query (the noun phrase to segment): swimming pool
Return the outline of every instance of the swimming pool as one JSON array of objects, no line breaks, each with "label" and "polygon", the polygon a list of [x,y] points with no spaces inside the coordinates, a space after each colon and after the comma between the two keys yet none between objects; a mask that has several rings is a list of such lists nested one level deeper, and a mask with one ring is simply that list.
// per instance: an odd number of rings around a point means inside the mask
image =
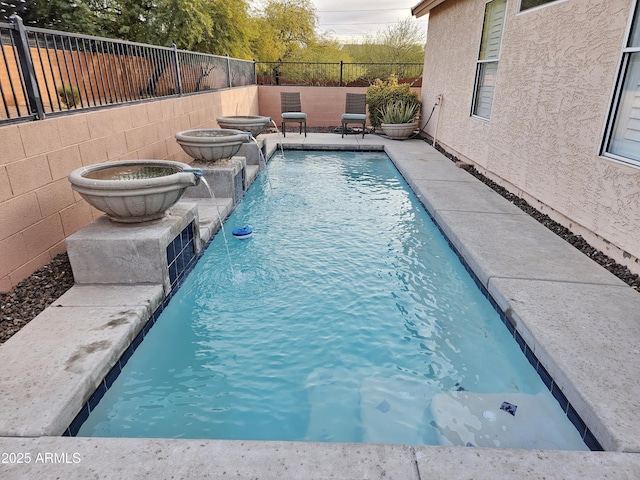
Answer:
[{"label": "swimming pool", "polygon": [[[442,444],[528,448],[586,449],[584,443],[520,350],[495,311],[386,156],[379,153],[331,153],[287,152],[286,158],[277,157],[269,163],[269,177],[262,174],[227,221],[226,242],[220,232],[81,429],[79,436],[166,437]],[[230,229],[247,224],[253,226],[254,234],[247,240],[232,239]]]}]

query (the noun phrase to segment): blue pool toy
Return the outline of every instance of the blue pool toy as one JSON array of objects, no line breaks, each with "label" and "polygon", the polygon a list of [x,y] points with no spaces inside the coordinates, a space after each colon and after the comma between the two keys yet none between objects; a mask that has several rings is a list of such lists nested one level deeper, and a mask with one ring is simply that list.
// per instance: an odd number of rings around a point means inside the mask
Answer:
[{"label": "blue pool toy", "polygon": [[234,229],[232,232],[233,236],[240,239],[248,238],[252,233],[252,228],[248,226],[245,226]]}]

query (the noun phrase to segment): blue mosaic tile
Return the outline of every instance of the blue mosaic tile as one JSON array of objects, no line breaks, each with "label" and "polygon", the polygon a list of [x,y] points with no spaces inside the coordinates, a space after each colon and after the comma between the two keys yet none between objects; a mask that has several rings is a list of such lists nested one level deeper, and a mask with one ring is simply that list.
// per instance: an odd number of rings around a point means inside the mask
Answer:
[{"label": "blue mosaic tile", "polygon": [[169,274],[170,284],[173,285],[177,279],[178,275],[177,268],[175,261],[169,266]]},{"label": "blue mosaic tile", "polygon": [[525,341],[517,330],[514,333],[514,337],[518,345],[523,353],[527,347]]},{"label": "blue mosaic tile", "polygon": [[79,430],[88,417],[90,412],[89,411],[88,403],[86,403],[78,414],[71,423],[66,432],[65,431],[66,436],[76,436]]},{"label": "blue mosaic tile", "polygon": [[167,247],[167,264],[171,264],[174,261],[175,257],[175,251],[174,244],[172,241]]},{"label": "blue mosaic tile", "polygon": [[105,382],[101,382],[101,384],[91,396],[86,404],[88,406],[89,412],[93,411],[93,410],[98,404],[108,389],[104,383]]},{"label": "blue mosaic tile", "polygon": [[515,328],[513,324],[505,317],[505,321],[504,322],[509,332],[513,335],[515,334]]},{"label": "blue mosaic tile", "polygon": [[604,451],[603,447],[601,445],[589,429],[588,428],[583,439],[585,443],[591,451]]},{"label": "blue mosaic tile", "polygon": [[[134,352],[136,347],[141,343],[142,339],[142,335],[136,335],[132,343],[124,352],[118,362],[119,368],[122,369],[126,364]],[[135,341],[138,343],[134,346]]]},{"label": "blue mosaic tile", "polygon": [[557,384],[554,383],[551,393],[556,399],[560,405],[560,406],[565,413],[567,412],[569,403],[566,397],[562,391],[560,389]]},{"label": "blue mosaic tile", "polygon": [[103,382],[106,388],[110,388],[113,383],[117,378],[120,373],[120,367],[118,363],[116,363],[116,364],[109,372],[105,377],[104,382]]},{"label": "blue mosaic tile", "polygon": [[529,362],[534,368],[537,372],[539,363],[537,358],[535,355],[527,345],[527,347],[525,352],[525,356]]},{"label": "blue mosaic tile", "polygon": [[538,363],[538,370],[537,368],[538,373],[546,387],[551,391],[554,382],[550,375],[547,371],[542,364]]},{"label": "blue mosaic tile", "polygon": [[568,405],[567,416],[576,428],[582,437],[584,438],[587,428],[585,423],[571,405]]}]

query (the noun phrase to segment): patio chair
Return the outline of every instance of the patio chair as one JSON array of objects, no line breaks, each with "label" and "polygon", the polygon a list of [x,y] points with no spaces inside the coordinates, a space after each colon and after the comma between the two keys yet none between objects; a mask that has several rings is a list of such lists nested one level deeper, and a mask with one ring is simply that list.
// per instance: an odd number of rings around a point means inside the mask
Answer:
[{"label": "patio chair", "polygon": [[307,118],[307,114],[301,111],[301,107],[300,92],[281,92],[281,111],[282,123],[281,127],[283,135],[286,137],[286,122],[299,124],[300,133],[302,133],[302,127],[304,123],[304,135],[307,136],[307,127],[306,122]]},{"label": "patio chair", "polygon": [[341,116],[342,132],[343,139],[348,123],[353,123],[362,124],[362,135],[364,139],[366,124],[366,95],[364,94],[346,93],[346,102],[345,113]]}]

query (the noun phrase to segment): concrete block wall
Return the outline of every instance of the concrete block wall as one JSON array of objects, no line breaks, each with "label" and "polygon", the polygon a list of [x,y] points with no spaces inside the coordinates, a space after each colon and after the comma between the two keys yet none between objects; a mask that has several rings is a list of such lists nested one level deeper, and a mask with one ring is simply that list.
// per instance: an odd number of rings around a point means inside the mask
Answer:
[{"label": "concrete block wall", "polygon": [[174,135],[177,131],[193,128],[217,128],[216,117],[224,115],[259,115],[258,87],[250,86],[215,92],[153,101],[51,118],[39,121],[0,127],[0,291],[8,291],[58,254],[66,251],[64,239],[103,214],[92,208],[72,189],[66,177],[74,168],[107,161],[130,159],[167,159],[190,163],[192,159],[185,154],[175,140]]}]

